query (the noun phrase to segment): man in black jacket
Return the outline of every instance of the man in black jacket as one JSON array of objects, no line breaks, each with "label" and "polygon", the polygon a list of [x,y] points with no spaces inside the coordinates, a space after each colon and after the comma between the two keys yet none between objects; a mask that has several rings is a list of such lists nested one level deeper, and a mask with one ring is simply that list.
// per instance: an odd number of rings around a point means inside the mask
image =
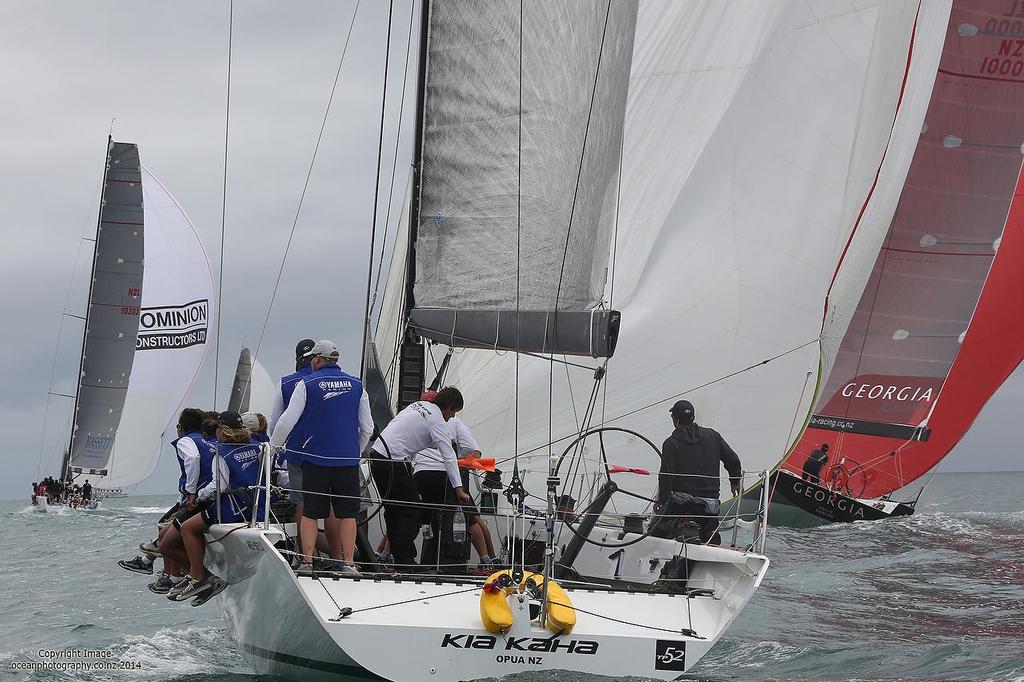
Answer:
[{"label": "man in black jacket", "polygon": [[701,537],[706,541],[714,536],[720,505],[720,462],[729,474],[732,495],[738,495],[741,491],[742,466],[739,457],[717,431],[696,424],[693,405],[689,401],[681,400],[674,404],[670,411],[674,428],[672,435],[663,443],[662,462],[659,477],[658,503],[663,512],[671,516],[696,511],[695,518],[701,518]]},{"label": "man in black jacket", "polygon": [[821,470],[828,460],[829,443],[825,443],[819,448],[814,450],[808,457],[803,466],[802,473],[802,478],[814,484],[820,484],[820,474]]}]

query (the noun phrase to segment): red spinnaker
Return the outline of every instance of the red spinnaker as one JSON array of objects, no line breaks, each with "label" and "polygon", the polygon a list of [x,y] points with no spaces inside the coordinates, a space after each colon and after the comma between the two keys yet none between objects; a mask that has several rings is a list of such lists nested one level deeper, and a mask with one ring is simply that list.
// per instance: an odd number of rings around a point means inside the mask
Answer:
[{"label": "red spinnaker", "polygon": [[871,498],[894,491],[925,473],[946,456],[966,432],[986,402],[1024,358],[1024,185],[1020,179],[1024,156],[1024,17],[1013,16],[1012,1],[953,2],[939,67],[920,139],[890,228],[806,433],[784,466],[798,472],[809,453],[823,443],[830,443],[830,459],[823,472],[826,480],[842,457],[850,494]]}]

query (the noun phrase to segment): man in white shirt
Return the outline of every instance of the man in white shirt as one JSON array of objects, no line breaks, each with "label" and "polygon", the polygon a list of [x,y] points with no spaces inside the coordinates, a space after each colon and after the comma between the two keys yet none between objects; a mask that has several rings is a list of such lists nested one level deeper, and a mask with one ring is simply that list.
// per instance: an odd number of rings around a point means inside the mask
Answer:
[{"label": "man in white shirt", "polygon": [[[455,505],[454,487],[451,483],[450,469],[453,462],[463,488],[469,492],[469,471],[458,466],[457,460],[447,460],[437,448],[427,448],[416,455],[414,462],[414,479],[423,502],[432,504]],[[473,546],[481,558],[481,567],[487,567],[494,559],[493,542],[488,528],[473,504],[462,502]],[[448,422],[451,432],[451,440],[458,457],[481,457],[481,452],[470,430],[458,416],[453,416]],[[422,515],[423,524],[432,524],[439,508],[427,508]],[[427,391],[421,397],[421,401],[431,402],[438,396],[436,391]]]},{"label": "man in white shirt", "polygon": [[451,431],[447,422],[465,405],[461,393],[452,386],[441,389],[433,402],[418,401],[405,408],[386,426],[372,447],[377,456],[372,465],[373,477],[384,501],[384,513],[388,537],[398,570],[411,570],[415,564],[416,556],[415,540],[421,521],[420,498],[410,468],[411,461],[417,453],[432,447],[440,452],[448,478],[460,503],[473,501],[463,487],[456,456],[451,443]]}]

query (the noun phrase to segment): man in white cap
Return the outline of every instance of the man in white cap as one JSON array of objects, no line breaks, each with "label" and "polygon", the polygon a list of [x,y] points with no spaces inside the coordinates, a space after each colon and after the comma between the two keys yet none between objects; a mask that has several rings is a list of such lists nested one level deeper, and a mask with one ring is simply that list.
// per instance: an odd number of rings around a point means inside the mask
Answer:
[{"label": "man in white cap", "polygon": [[[373,433],[373,424],[368,397],[359,379],[344,372],[338,366],[339,353],[334,343],[327,339],[316,342],[307,354],[311,361],[312,373],[296,382],[287,407],[275,425],[271,438],[271,447],[280,448],[287,442],[293,429],[298,429],[303,437],[298,454],[301,458],[305,501],[301,523],[301,538],[304,561],[311,564],[319,519],[325,519],[333,558],[342,560],[342,573],[359,575],[353,564],[357,519],[360,502],[359,469],[360,456]],[[334,518],[329,517],[333,507]]]}]

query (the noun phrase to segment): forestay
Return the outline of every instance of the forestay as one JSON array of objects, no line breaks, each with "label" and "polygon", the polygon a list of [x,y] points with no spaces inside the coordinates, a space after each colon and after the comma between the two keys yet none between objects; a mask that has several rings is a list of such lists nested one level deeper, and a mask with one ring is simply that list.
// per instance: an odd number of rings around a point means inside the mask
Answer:
[{"label": "forestay", "polygon": [[1024,35],[1006,15],[1007,2],[954,2],[940,28],[944,39],[941,62],[933,66],[927,80],[934,83],[924,124],[902,136],[913,145],[913,161],[896,212],[841,348],[808,432],[788,464],[798,471],[810,450],[828,441],[833,464],[844,458],[853,494],[875,496],[888,493],[914,480],[941,460],[963,435],[985,402],[1024,357],[1024,317],[1016,301],[1019,276],[1010,275],[1019,247],[1021,220],[1017,204],[1024,137],[1024,58],[1018,56]]},{"label": "forestay", "polygon": [[123,415],[116,437],[109,475],[99,483],[105,487],[121,487],[136,484],[151,473],[163,442],[175,436],[174,428],[184,400],[200,369],[208,348],[207,342],[214,316],[213,278],[207,254],[196,230],[179,204],[148,170],[142,169],[146,221],[145,274],[134,363]]},{"label": "forestay", "polygon": [[[900,97],[914,35],[917,3],[869,3],[851,12],[848,4],[651,2],[640,3],[625,122],[617,228],[602,302],[623,312],[619,344],[600,395],[595,421],[632,428],[658,442],[671,430],[667,407],[683,394],[696,405],[698,421],[720,430],[739,453],[748,472],[777,465],[800,434],[814,400],[821,368],[828,368],[836,350],[819,337],[844,333],[853,306],[841,303],[862,290],[896,201],[868,209],[871,180],[882,164]],[[579,431],[593,379],[593,372],[520,355],[518,411],[514,406],[516,379],[514,356],[468,349],[457,353],[447,380],[463,389],[467,399],[465,415],[483,449],[498,458],[511,456],[516,432],[521,455],[546,456],[548,439],[564,444]],[[657,469],[657,455],[632,439],[605,438],[611,462]],[[902,186],[899,164],[888,170],[888,179]],[[492,291],[491,283],[474,279],[477,289]]]}]

